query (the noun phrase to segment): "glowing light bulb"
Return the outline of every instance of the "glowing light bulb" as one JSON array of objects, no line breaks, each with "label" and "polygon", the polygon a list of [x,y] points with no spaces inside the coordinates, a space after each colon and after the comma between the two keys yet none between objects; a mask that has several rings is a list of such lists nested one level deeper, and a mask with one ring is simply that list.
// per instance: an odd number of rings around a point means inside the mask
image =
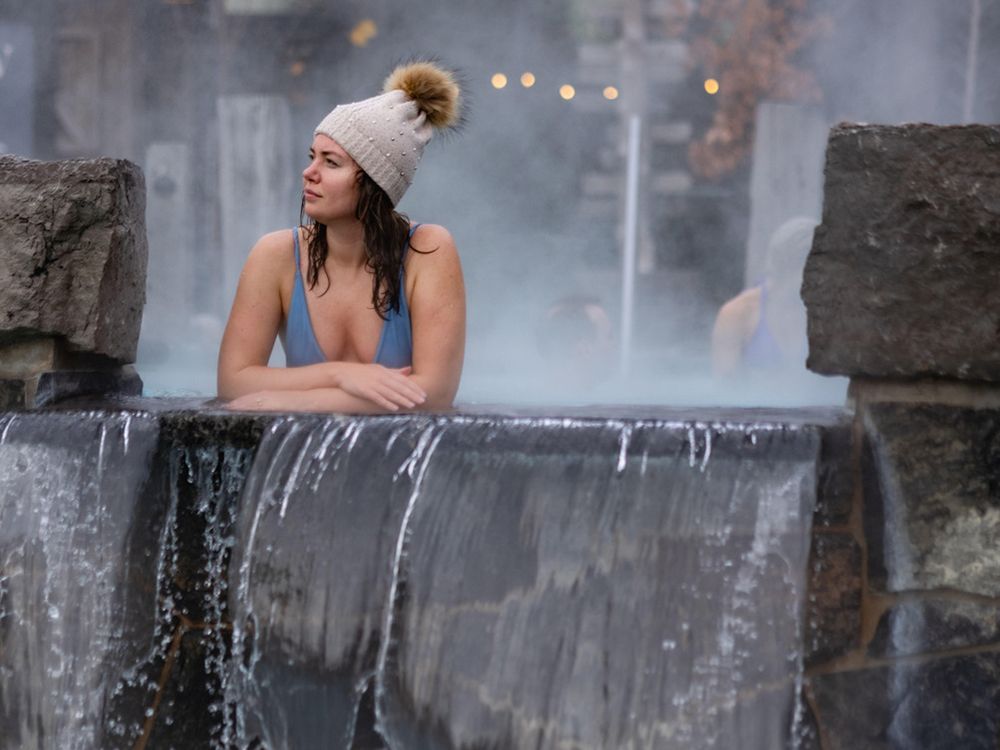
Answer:
[{"label": "glowing light bulb", "polygon": [[704,89],[709,95],[713,95],[717,94],[720,88],[720,85],[717,79],[710,78],[705,80],[704,85]]},{"label": "glowing light bulb", "polygon": [[530,72],[526,72],[521,75],[520,80],[523,87],[528,88],[532,87],[536,83],[536,78],[534,74]]},{"label": "glowing light bulb", "polygon": [[607,99],[611,101],[616,100],[619,96],[619,92],[617,88],[613,86],[607,86],[603,91],[603,96]]},{"label": "glowing light bulb", "polygon": [[571,100],[575,95],[575,88],[571,85],[565,84],[559,88],[559,95],[565,100]]},{"label": "glowing light bulb", "polygon": [[506,86],[508,81],[506,75],[499,73],[495,73],[491,78],[491,83],[495,89],[502,89]]}]

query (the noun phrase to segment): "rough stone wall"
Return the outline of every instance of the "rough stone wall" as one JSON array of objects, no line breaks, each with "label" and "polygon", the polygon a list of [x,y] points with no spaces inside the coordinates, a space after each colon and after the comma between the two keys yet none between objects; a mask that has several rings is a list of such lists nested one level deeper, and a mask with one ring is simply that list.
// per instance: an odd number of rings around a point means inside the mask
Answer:
[{"label": "rough stone wall", "polygon": [[824,750],[891,748],[998,748],[1000,738],[1000,385],[1000,127],[978,125],[961,127],[841,125],[832,131],[827,150],[824,215],[805,269],[802,294],[807,307],[810,370],[851,376],[854,420],[847,442],[831,443],[813,533],[804,700],[816,745]]},{"label": "rough stone wall", "polygon": [[805,703],[817,746],[823,750],[888,748],[953,748],[994,750],[1000,743],[1000,409],[878,401],[860,389],[851,435],[827,433],[828,452],[814,528],[807,614]]},{"label": "rough stone wall", "polygon": [[840,125],[831,131],[826,158],[823,218],[804,272],[803,296],[808,312],[809,368],[817,373],[869,377],[933,377],[997,382],[1000,376],[1000,246],[1000,127],[983,125],[952,127],[925,125]]},{"label": "rough stone wall", "polygon": [[40,337],[54,337],[64,342],[67,350],[101,356],[117,363],[134,363],[144,301],[147,257],[144,178],[138,167],[128,161],[108,159],[53,162],[42,162],[0,155],[0,345]]}]

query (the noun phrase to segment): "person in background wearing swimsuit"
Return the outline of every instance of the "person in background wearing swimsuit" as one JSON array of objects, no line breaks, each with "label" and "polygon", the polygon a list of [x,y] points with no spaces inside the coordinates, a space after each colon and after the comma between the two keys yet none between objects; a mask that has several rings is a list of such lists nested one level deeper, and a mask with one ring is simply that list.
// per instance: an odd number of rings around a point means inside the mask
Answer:
[{"label": "person in background wearing swimsuit", "polygon": [[806,342],[806,312],[800,296],[804,263],[812,244],[815,222],[809,218],[799,217],[787,221],[772,235],[767,251],[765,280],[761,285],[746,290],[723,305],[717,316],[712,335],[712,357],[713,373],[718,376],[757,375],[782,371],[791,374],[805,373]]},{"label": "person in background wearing swimsuit", "polygon": [[[397,67],[385,82],[384,94],[336,107],[316,128],[303,178],[303,211],[310,219],[307,225],[265,235],[254,246],[243,269],[220,349],[218,369],[218,393],[231,409],[246,410],[374,413],[413,409],[445,409],[451,406],[459,385],[465,345],[465,295],[460,261],[452,238],[445,228],[428,224],[413,225],[394,208],[413,179],[416,167],[433,130],[456,126],[459,119],[459,87],[453,74],[427,61]],[[286,355],[286,367],[268,367],[269,356],[279,335]]]}]

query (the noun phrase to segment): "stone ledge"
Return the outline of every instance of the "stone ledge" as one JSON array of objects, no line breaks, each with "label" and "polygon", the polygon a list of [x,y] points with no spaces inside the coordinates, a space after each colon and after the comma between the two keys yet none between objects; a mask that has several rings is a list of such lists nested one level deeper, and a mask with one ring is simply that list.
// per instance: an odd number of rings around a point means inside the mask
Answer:
[{"label": "stone ledge", "polygon": [[31,377],[0,379],[0,410],[29,409],[49,406],[67,399],[80,397],[141,396],[143,387],[142,380],[131,365],[111,370],[63,370],[40,373]]}]

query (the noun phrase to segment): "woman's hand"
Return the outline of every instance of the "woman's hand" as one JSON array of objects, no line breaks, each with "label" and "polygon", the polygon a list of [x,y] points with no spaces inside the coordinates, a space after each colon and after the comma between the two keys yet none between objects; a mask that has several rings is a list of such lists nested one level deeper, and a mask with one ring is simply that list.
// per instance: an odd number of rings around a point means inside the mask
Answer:
[{"label": "woman's hand", "polygon": [[410,378],[412,367],[394,369],[375,364],[341,362],[336,364],[337,378],[337,386],[347,394],[369,401],[376,405],[391,411],[396,411],[400,408],[412,409],[425,402],[427,397],[423,389]]}]

